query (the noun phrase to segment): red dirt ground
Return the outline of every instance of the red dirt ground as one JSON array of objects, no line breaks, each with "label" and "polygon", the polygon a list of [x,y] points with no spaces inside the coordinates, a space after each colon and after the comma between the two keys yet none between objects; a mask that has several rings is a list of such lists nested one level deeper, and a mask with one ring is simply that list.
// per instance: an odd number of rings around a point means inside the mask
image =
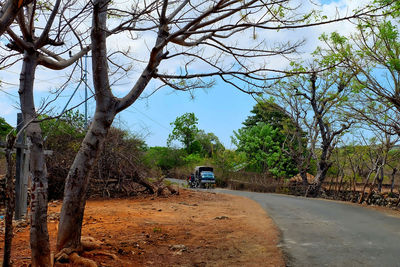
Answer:
[{"label": "red dirt ground", "polygon": [[[277,246],[279,239],[278,231],[272,221],[258,204],[248,199],[234,196],[213,193],[189,191],[180,189],[180,195],[164,198],[154,198],[146,197],[131,199],[107,200],[93,200],[87,202],[83,227],[83,236],[90,236],[102,242],[99,249],[83,253],[84,257],[92,259],[100,266],[280,266],[285,266],[281,250]],[[13,254],[14,266],[28,266],[30,261],[29,240],[29,227],[17,228],[13,244]],[[49,203],[49,228],[52,252],[55,248],[56,236],[56,227],[59,218],[60,202]],[[3,251],[3,234],[0,238],[0,255]],[[57,263],[56,266],[69,266],[71,265]]]}]

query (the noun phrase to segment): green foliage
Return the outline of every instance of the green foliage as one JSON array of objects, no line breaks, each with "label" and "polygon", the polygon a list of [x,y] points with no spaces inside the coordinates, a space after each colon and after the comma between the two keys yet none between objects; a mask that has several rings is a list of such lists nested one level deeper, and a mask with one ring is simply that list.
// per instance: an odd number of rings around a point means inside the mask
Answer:
[{"label": "green foliage", "polygon": [[196,165],[203,161],[204,158],[201,155],[197,154],[190,154],[183,158],[183,159],[185,163],[185,164],[190,166],[192,165]]},{"label": "green foliage", "polygon": [[375,0],[374,2],[379,8],[379,6],[386,7],[386,13],[391,15],[394,18],[398,18],[400,15],[400,1],[386,0]]},{"label": "green foliage", "polygon": [[400,72],[400,61],[399,57],[400,51],[399,34],[396,26],[393,25],[391,21],[384,21],[378,26],[379,34],[379,40],[377,44],[382,52],[386,52],[387,56],[387,64],[390,70]]},{"label": "green foliage", "polygon": [[14,128],[8,124],[5,120],[4,118],[0,117],[0,140],[5,140],[5,138],[9,132]]},{"label": "green foliage", "polygon": [[239,170],[241,167],[245,167],[247,163],[246,154],[242,152],[226,149],[227,150],[218,151],[215,155],[213,159],[214,164],[222,174],[226,174],[226,173]]},{"label": "green foliage", "polygon": [[174,139],[180,142],[184,145],[185,149],[188,154],[192,153],[192,149],[196,149],[192,145],[195,140],[197,134],[199,130],[197,127],[198,120],[194,113],[186,113],[181,116],[176,118],[176,120],[170,124],[175,127],[172,132],[168,138],[167,143],[169,146]]},{"label": "green foliage", "polygon": [[71,154],[78,152],[80,146],[83,139],[85,135],[85,123],[84,116],[78,112],[67,112],[59,120],[55,119],[51,119],[44,115],[38,118],[43,120],[40,124],[42,130],[42,134],[45,139],[46,148],[56,151],[66,151]]},{"label": "green foliage", "polygon": [[168,171],[174,168],[184,165],[185,163],[184,157],[187,155],[184,150],[167,147],[151,147],[145,152],[144,160],[147,166],[152,167],[157,166],[163,171]]},{"label": "green foliage", "polygon": [[211,157],[215,151],[221,150],[225,149],[215,134],[206,132],[197,128],[198,120],[194,113],[186,113],[181,116],[177,117],[175,121],[170,124],[174,126],[173,132],[169,136],[167,141],[168,147],[173,140],[177,140],[183,144],[187,154],[198,154],[204,157]]},{"label": "green foliage", "polygon": [[214,153],[225,149],[224,147],[219,140],[219,139],[215,134],[211,133],[207,133],[203,130],[199,130],[198,134],[196,135],[196,139],[195,143],[198,143],[200,146],[200,150],[197,150],[197,152],[206,157],[213,157]]},{"label": "green foliage", "polygon": [[78,111],[74,112],[70,111],[65,113],[59,120],[55,119],[49,119],[45,115],[38,118],[43,120],[40,125],[41,127],[43,136],[51,137],[54,136],[67,135],[73,138],[84,138],[86,130],[85,127],[85,122],[84,115],[79,113]]},{"label": "green foliage", "polygon": [[255,115],[249,116],[242,124],[249,128],[256,125],[260,122],[263,122],[272,126],[272,127],[282,129],[285,121],[290,120],[289,117],[281,107],[272,101],[259,101],[253,108],[250,112]]},{"label": "green foliage", "polygon": [[[249,164],[247,168],[248,170],[260,172],[268,171],[274,175],[280,177],[289,177],[297,172],[293,158],[289,157],[287,151],[298,151],[298,153],[304,152],[307,141],[303,132],[291,119],[284,109],[277,104],[272,99],[265,101],[258,101],[251,112],[253,114],[247,118],[244,123],[245,126],[237,132],[236,131],[234,140],[239,150],[246,154]],[[288,142],[286,141],[294,138],[286,138],[297,133],[301,139],[299,144],[295,142]],[[303,147],[299,148],[300,142]],[[299,134],[296,131],[301,131]]]},{"label": "green foliage", "polygon": [[263,122],[261,122],[250,128],[245,127],[238,130],[238,132],[234,132],[234,136],[233,140],[239,151],[244,152],[246,155],[248,164],[248,168],[250,171],[263,172],[267,171],[278,177],[289,177],[297,173],[297,171],[291,159],[285,155],[281,148],[282,144],[284,141],[285,136],[281,133],[279,128],[275,128],[272,126]]}]

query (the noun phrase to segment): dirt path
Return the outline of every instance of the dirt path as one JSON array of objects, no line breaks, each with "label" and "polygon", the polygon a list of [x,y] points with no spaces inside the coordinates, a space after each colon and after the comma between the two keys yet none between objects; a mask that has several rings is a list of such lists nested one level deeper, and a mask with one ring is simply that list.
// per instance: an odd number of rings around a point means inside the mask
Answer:
[{"label": "dirt path", "polygon": [[[167,198],[147,198],[99,201],[88,201],[86,209],[83,230],[83,235],[93,237],[102,242],[101,248],[89,252],[85,252],[84,256],[94,260],[100,266],[284,266],[282,252],[277,247],[279,240],[278,232],[272,221],[258,204],[246,198],[210,193],[181,190],[181,195]],[[29,258],[28,228],[19,228],[14,241],[13,258],[16,266],[28,266]],[[54,252],[56,228],[61,203],[51,203],[49,209],[49,228],[51,236],[51,244]],[[0,253],[2,253],[3,242],[1,237]],[[113,259],[113,254],[119,258]],[[69,266],[59,264],[55,266]]]}]

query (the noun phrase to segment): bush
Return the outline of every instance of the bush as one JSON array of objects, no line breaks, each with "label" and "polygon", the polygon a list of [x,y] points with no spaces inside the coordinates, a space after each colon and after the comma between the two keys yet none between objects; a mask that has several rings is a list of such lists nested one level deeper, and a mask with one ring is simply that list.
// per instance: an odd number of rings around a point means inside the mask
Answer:
[{"label": "bush", "polygon": [[5,120],[4,118],[0,117],[0,141],[5,141],[5,138],[9,132],[14,128],[8,124]]},{"label": "bush", "polygon": [[164,175],[168,176],[171,171],[176,168],[185,165],[184,157],[187,155],[185,150],[181,149],[177,149],[168,147],[150,147],[146,152],[144,156],[144,162],[148,168],[156,169],[160,169]]}]

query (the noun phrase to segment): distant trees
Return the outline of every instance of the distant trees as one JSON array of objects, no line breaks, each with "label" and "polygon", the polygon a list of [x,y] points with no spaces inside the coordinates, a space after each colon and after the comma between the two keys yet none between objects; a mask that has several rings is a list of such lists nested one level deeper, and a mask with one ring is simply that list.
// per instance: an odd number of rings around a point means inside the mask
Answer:
[{"label": "distant trees", "polygon": [[150,147],[145,154],[145,163],[149,166],[154,168],[154,166],[160,168],[163,173],[167,173],[171,170],[178,167],[185,165],[184,157],[187,155],[185,150],[182,150],[169,147]]},{"label": "distant trees", "polygon": [[5,138],[8,133],[14,128],[6,122],[4,118],[0,117],[0,140],[5,141]]},{"label": "distant trees", "polygon": [[[317,167],[316,175],[313,183],[309,189],[309,193],[313,195],[318,194],[320,188],[332,163],[330,159],[333,151],[340,137],[349,129],[353,122],[346,108],[352,88],[351,83],[353,78],[353,74],[347,74],[345,69],[332,67],[334,62],[329,58],[316,58],[309,74],[298,74],[286,79],[281,80],[265,92],[275,98],[277,102],[281,104],[287,114],[293,123],[288,127],[286,127],[287,137],[285,141],[285,150],[294,160],[302,178],[304,185],[308,185],[306,173],[310,166],[312,158],[316,161]],[[295,72],[301,71],[306,72],[306,68],[298,64],[293,64]],[[318,144],[320,144],[320,149],[316,149]]]},{"label": "distant trees", "polygon": [[222,151],[225,149],[223,145],[220,141],[218,137],[213,133],[207,133],[203,130],[199,130],[196,137],[196,141],[200,144],[201,150],[200,149],[200,154],[206,157],[213,158],[213,157],[217,152]]},{"label": "distant trees", "polygon": [[190,154],[197,149],[193,146],[195,146],[195,142],[199,129],[197,128],[198,120],[194,113],[186,113],[181,116],[177,117],[174,122],[170,123],[174,127],[171,134],[170,134],[166,143],[170,145],[173,140],[177,140],[183,144],[186,151],[189,155]]},{"label": "distant trees", "polygon": [[[384,169],[387,164],[389,152],[398,141],[393,135],[400,136],[400,127],[399,123],[400,115],[400,48],[399,44],[400,38],[398,27],[394,21],[398,20],[399,12],[398,2],[389,12],[389,16],[372,18],[358,21],[357,31],[349,36],[342,36],[335,32],[329,35],[323,34],[321,38],[326,44],[326,48],[321,48],[316,52],[352,76],[349,86],[351,90],[351,101],[346,102],[352,114],[347,117],[358,122],[366,129],[375,133],[378,143],[370,143],[371,148],[377,156],[370,169],[376,174],[372,184],[377,184],[380,192],[384,174]],[[392,164],[392,182],[397,171],[397,166]]]},{"label": "distant trees", "polygon": [[260,172],[268,171],[275,176],[280,177],[289,177],[297,173],[296,167],[292,158],[287,155],[284,150],[285,141],[286,137],[284,129],[288,127],[293,127],[293,123],[283,109],[275,103],[270,101],[260,101],[254,106],[252,111],[253,115],[249,116],[243,124],[246,125],[234,133],[233,139],[238,151],[243,152],[247,157],[248,165],[248,169],[253,171]]},{"label": "distant trees", "polygon": [[338,142],[338,138],[348,130],[354,122],[345,115],[347,114],[342,112],[341,107],[348,99],[347,95],[351,89],[349,85],[352,77],[348,77],[345,73],[340,70],[336,73],[331,69],[328,74],[320,76],[320,82],[317,84],[317,73],[311,74],[309,86],[305,87],[302,86],[302,90],[298,92],[308,103],[314,112],[315,124],[318,128],[321,141],[321,152],[318,157],[317,164],[317,172],[311,188],[309,188],[310,195],[317,195],[321,186],[332,163],[330,160],[333,150]]},{"label": "distant trees", "polygon": [[198,154],[204,156],[212,157],[213,153],[224,148],[215,134],[211,133],[207,133],[203,130],[198,129],[197,125],[198,123],[198,119],[194,113],[186,113],[174,119],[176,120],[170,124],[174,127],[171,134],[169,136],[167,141],[167,145],[170,146],[172,141],[176,140],[182,143],[187,154]]}]

